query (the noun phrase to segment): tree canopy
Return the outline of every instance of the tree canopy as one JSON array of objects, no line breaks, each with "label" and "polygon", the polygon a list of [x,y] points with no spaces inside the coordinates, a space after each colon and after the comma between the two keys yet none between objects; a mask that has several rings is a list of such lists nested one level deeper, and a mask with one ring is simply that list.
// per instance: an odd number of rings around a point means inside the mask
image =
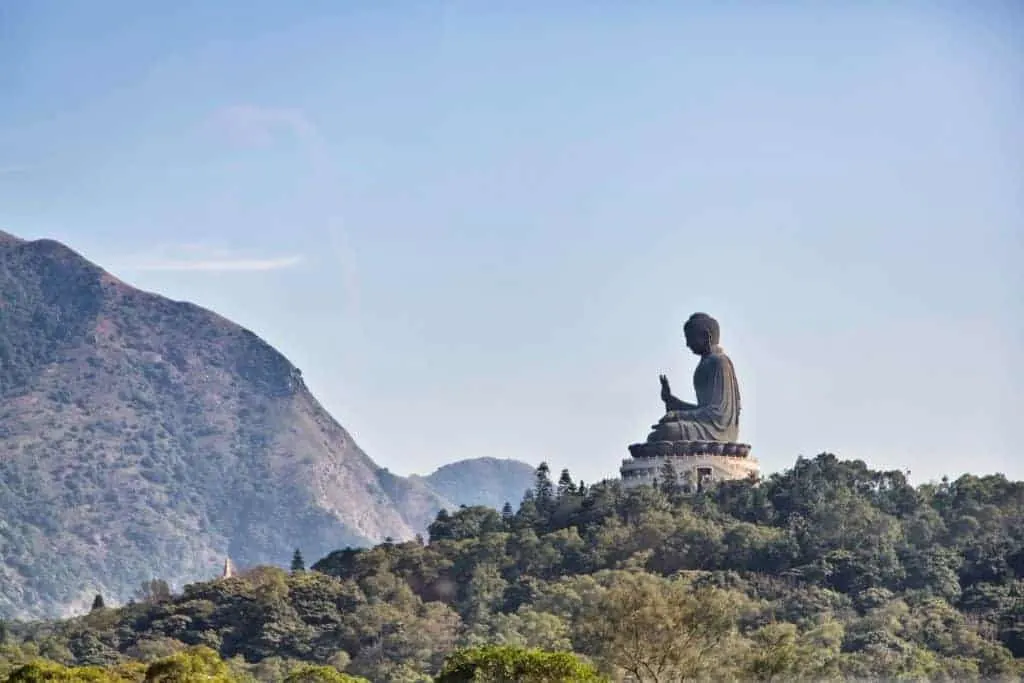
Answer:
[{"label": "tree canopy", "polygon": [[903,473],[874,471],[862,463],[824,454],[761,480],[726,482],[693,495],[661,485],[625,490],[615,481],[583,486],[564,471],[554,483],[545,464],[516,510],[469,507],[438,513],[426,539],[332,552],[303,572],[261,567],[228,579],[190,585],[169,596],[153,581],[139,602],[117,609],[104,608],[68,621],[5,625],[0,675],[28,677],[26,667],[84,667],[75,676],[104,669],[138,676],[154,667],[170,676],[194,666],[225,680],[345,680],[342,675],[377,681],[474,680],[606,680],[673,681],[698,678],[752,680],[913,678],[971,680],[1019,677],[1024,671],[1024,486],[997,475],[911,486]]}]

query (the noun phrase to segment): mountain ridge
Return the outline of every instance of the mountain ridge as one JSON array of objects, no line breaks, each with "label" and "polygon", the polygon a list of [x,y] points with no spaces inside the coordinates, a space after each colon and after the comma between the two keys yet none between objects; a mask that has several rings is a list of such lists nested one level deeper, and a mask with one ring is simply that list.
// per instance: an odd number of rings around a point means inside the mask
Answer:
[{"label": "mountain ridge", "polygon": [[428,475],[412,475],[410,479],[420,479],[440,495],[461,505],[472,506],[481,505],[500,510],[507,502],[515,509],[521,501],[526,490],[534,487],[535,467],[515,459],[502,459],[485,456],[476,458],[466,459],[443,465]]},{"label": "mountain ridge", "polygon": [[6,561],[0,567],[0,615],[51,616],[79,606],[97,592],[123,602],[141,582],[156,577],[178,584],[217,574],[225,556],[243,564],[286,564],[295,546],[316,557],[343,546],[410,538],[423,531],[441,508],[456,506],[420,478],[394,476],[376,464],[307,389],[300,372],[286,357],[252,332],[205,308],[134,288],[55,239],[25,240],[0,232],[0,510],[0,548]]}]

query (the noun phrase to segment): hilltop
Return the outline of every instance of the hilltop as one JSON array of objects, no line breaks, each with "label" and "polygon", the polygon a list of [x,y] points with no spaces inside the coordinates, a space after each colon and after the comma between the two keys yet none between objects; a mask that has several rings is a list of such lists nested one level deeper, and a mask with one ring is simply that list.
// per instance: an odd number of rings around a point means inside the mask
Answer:
[{"label": "hilltop", "polygon": [[[517,506],[523,497],[524,492],[533,487],[535,468],[527,463],[512,459],[498,459],[491,456],[464,460],[442,466],[429,475],[421,478],[424,483],[443,497],[459,505],[474,506],[485,506],[500,510],[507,503]],[[411,479],[421,479],[415,476]]]}]

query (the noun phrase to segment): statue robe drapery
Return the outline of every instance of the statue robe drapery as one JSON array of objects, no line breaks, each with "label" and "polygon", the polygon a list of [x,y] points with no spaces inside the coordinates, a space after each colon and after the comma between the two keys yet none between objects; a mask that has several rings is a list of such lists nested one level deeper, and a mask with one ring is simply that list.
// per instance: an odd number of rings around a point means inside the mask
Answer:
[{"label": "statue robe drapery", "polygon": [[[697,399],[697,408],[671,410],[648,437],[648,442],[659,441],[712,441],[733,442],[738,439],[738,426],[741,403],[737,378],[731,360],[718,345],[710,353],[702,358],[694,372],[694,386]],[[687,405],[673,397],[668,402],[668,409]]]}]

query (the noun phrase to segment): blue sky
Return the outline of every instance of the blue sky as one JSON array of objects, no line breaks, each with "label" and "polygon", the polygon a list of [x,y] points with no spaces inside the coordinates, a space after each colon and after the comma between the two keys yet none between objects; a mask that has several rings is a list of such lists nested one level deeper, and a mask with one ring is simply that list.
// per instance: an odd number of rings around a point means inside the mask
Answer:
[{"label": "blue sky", "polygon": [[1015,2],[712,3],[244,2],[141,3],[127,0],[39,0],[0,7],[0,228],[25,237],[59,238],[136,286],[209,307],[259,333],[298,364],[316,395],[377,462],[401,473],[424,472],[454,459],[487,455],[549,462],[589,481],[614,474],[629,442],[642,440],[661,412],[657,375],[666,371],[681,398],[690,396],[694,358],[683,348],[681,323],[696,309],[717,316],[745,398],[740,433],[769,472],[825,450],[878,467],[908,469],[916,481],[969,471],[1024,477],[1017,427],[1024,412],[1024,10]]}]

